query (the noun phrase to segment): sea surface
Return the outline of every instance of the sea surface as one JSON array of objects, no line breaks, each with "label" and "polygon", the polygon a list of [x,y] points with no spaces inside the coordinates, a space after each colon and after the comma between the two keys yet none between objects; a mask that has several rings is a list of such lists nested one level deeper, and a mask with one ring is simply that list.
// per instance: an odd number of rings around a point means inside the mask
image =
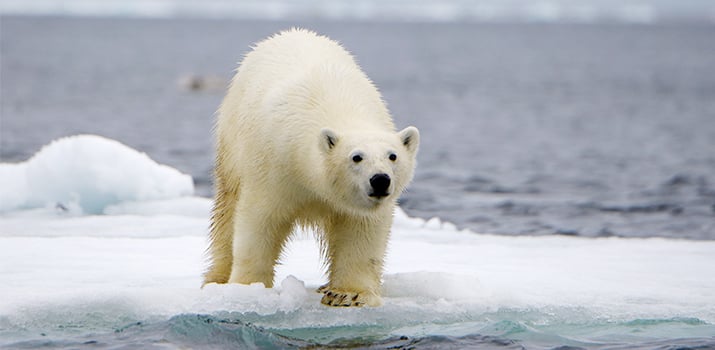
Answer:
[{"label": "sea surface", "polygon": [[347,47],[382,91],[399,128],[412,124],[421,129],[422,141],[415,181],[400,203],[411,215],[428,218],[436,216],[473,231],[515,235],[563,234],[581,236],[670,237],[715,240],[715,28],[712,24],[532,24],[275,22],[226,20],[4,17],[0,20],[1,98],[0,162],[24,161],[46,143],[61,136],[90,132],[119,140],[193,176],[200,194],[211,195],[212,139],[211,130],[215,113],[234,69],[251,44],[279,30],[297,26],[308,27],[342,42]]},{"label": "sea surface", "polygon": [[25,161],[49,141],[69,134],[94,133],[115,139],[194,176],[199,194],[211,196],[212,139],[211,130],[216,110],[235,67],[251,44],[281,29],[300,25],[330,36],[346,46],[380,88],[400,128],[411,124],[421,129],[422,141],[415,181],[400,203],[410,215],[427,218],[436,216],[473,231],[504,234],[649,237],[655,236],[715,240],[715,26],[706,23],[636,24],[581,24],[535,23],[501,24],[458,23],[448,24],[333,22],[280,22],[224,20],[19,17],[1,17],[0,162]]}]

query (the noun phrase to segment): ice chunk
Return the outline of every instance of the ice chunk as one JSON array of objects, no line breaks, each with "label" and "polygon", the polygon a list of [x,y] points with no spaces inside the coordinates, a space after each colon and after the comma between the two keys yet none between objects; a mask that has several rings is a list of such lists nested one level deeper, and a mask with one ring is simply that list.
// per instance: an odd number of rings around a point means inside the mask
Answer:
[{"label": "ice chunk", "polygon": [[193,181],[191,177],[165,165],[158,164],[147,156],[116,141],[93,135],[79,135],[59,139],[44,147],[26,162],[15,164],[0,164],[0,180],[3,184],[0,194],[0,211],[44,207],[50,206],[62,211],[96,214],[102,213],[107,206],[126,201],[137,201],[173,198],[192,195],[194,191]]},{"label": "ice chunk", "polygon": [[426,229],[435,230],[440,230],[442,226],[442,223],[440,219],[436,217],[433,217],[425,222],[424,226]]},{"label": "ice chunk", "polygon": [[305,300],[308,295],[304,282],[299,280],[294,275],[290,275],[282,281],[280,286],[281,290],[280,297],[282,310],[293,309],[300,305],[301,302]]}]

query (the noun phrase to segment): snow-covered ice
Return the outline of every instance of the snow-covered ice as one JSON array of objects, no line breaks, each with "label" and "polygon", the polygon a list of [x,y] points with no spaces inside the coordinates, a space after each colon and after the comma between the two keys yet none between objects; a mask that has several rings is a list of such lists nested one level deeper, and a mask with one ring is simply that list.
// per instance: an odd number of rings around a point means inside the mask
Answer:
[{"label": "snow-covered ice", "polygon": [[[396,211],[383,285],[385,305],[379,308],[338,309],[321,306],[315,289],[326,281],[317,245],[310,232],[296,232],[277,269],[276,287],[268,290],[261,285],[210,285],[200,289],[204,266],[210,199],[192,196],[191,179],[170,168],[155,163],[146,156],[110,140],[87,136],[53,143],[25,164],[0,166],[2,210],[0,224],[0,345],[43,337],[67,337],[93,333],[108,333],[135,322],[154,322],[182,314],[202,314],[236,318],[276,332],[320,342],[353,336],[406,336],[483,334],[527,338],[550,333],[574,342],[596,342],[601,339],[708,337],[715,333],[715,242],[665,239],[582,238],[561,236],[537,237],[507,237],[462,231],[437,219],[426,221]],[[57,209],[56,203],[75,205],[78,211]],[[298,335],[300,329],[317,329],[321,332]],[[504,330],[504,321],[523,326]]]}]

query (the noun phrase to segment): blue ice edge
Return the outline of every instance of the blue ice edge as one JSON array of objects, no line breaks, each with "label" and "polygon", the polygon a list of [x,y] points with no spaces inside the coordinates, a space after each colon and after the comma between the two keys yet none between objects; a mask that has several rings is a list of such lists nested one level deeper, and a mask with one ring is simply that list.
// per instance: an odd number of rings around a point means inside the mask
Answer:
[{"label": "blue ice edge", "polygon": [[[481,320],[463,320],[458,324],[416,324],[412,327],[424,326],[424,331],[441,331],[442,335],[399,335],[399,328],[370,325],[359,325],[285,329],[274,329],[267,326],[272,318],[295,317],[297,312],[281,312],[268,316],[262,316],[255,313],[180,314],[163,321],[134,321],[108,331],[89,334],[76,334],[76,325],[59,326],[57,330],[32,336],[25,335],[21,338],[30,339],[3,345],[2,348],[35,348],[39,347],[57,349],[90,347],[94,348],[111,347],[148,348],[172,346],[196,348],[250,348],[273,349],[308,348],[389,348],[393,349],[416,348],[499,348],[510,349],[563,347],[593,349],[620,347],[636,349],[650,349],[659,347],[704,348],[715,346],[715,326],[695,318],[638,319],[618,322],[600,321],[582,323],[539,325],[532,321],[551,315],[541,311],[501,309],[495,312],[482,315]],[[669,338],[668,334],[685,334],[694,335],[687,338]],[[453,336],[448,333],[459,333],[467,335]],[[557,334],[570,334],[565,337]]]}]

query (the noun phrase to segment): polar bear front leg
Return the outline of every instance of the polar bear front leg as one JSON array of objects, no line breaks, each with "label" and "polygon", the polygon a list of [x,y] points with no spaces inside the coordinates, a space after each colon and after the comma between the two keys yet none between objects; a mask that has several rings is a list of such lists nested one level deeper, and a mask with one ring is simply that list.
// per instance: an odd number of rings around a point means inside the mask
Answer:
[{"label": "polar bear front leg", "polygon": [[272,288],[275,271],[275,266],[291,229],[291,223],[277,220],[260,212],[246,208],[237,208],[234,225],[233,254],[233,263],[229,283],[251,284],[257,282],[263,283],[266,288]]},{"label": "polar bear front leg", "polygon": [[389,231],[389,224],[385,225],[378,222],[369,222],[365,220],[344,219],[333,225],[327,233],[329,272],[329,283],[318,290],[323,294],[321,302],[326,305],[333,306],[379,306],[383,304],[380,294],[383,265]]}]

